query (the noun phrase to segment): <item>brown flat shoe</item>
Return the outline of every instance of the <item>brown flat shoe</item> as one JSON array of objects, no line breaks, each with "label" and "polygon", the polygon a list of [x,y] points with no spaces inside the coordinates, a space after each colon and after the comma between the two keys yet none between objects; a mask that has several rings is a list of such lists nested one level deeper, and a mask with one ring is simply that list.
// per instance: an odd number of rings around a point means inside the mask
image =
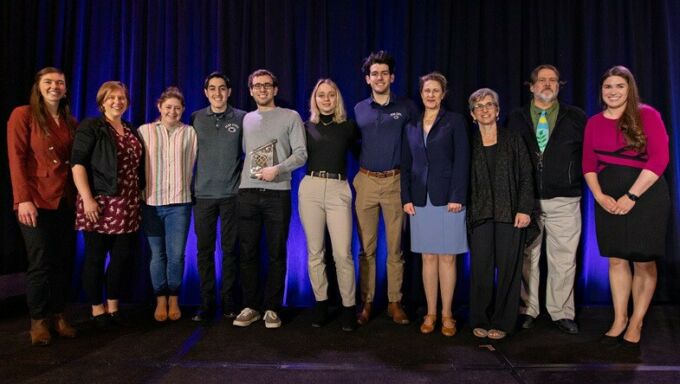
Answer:
[{"label": "brown flat shoe", "polygon": [[52,318],[52,325],[59,336],[65,338],[75,338],[77,335],[77,330],[68,323],[65,318],[62,312],[58,314],[54,314]]},{"label": "brown flat shoe", "polygon": [[424,316],[424,320],[420,327],[420,332],[424,334],[428,334],[434,331],[437,317],[436,314],[428,314]]},{"label": "brown flat shoe", "polygon": [[456,322],[454,318],[452,317],[447,317],[443,316],[442,319],[442,324],[441,333],[445,336],[449,337],[453,336],[457,333]]}]

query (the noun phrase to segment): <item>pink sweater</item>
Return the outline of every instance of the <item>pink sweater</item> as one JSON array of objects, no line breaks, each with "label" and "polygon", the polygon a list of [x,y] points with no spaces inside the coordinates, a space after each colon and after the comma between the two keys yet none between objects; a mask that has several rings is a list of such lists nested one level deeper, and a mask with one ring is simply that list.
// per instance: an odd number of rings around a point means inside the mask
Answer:
[{"label": "pink sweater", "polygon": [[669,141],[665,126],[658,111],[648,105],[640,104],[640,111],[643,130],[647,138],[647,147],[645,152],[640,154],[632,150],[624,150],[626,143],[624,136],[617,127],[618,120],[607,119],[602,112],[591,117],[586,124],[584,137],[582,165],[583,173],[598,172],[605,168],[608,164],[627,166],[649,170],[661,177],[669,161]]}]

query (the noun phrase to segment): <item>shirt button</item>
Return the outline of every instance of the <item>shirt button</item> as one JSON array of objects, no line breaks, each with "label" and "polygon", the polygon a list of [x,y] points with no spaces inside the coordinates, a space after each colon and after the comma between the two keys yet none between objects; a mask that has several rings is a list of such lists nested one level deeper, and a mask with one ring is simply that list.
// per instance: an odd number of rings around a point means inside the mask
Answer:
[{"label": "shirt button", "polygon": [[58,164],[58,159],[57,161],[56,159],[52,161],[54,164]]},{"label": "shirt button", "polygon": [[52,146],[48,147],[49,152],[50,151],[53,151],[54,150],[54,146]]}]

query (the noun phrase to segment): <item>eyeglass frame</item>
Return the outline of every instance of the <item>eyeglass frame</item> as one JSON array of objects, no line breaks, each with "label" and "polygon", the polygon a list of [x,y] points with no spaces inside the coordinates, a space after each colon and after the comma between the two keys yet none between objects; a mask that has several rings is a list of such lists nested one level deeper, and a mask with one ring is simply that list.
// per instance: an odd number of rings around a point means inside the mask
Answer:
[{"label": "eyeglass frame", "polygon": [[259,91],[263,90],[270,91],[277,87],[276,86],[274,83],[254,83],[256,84],[252,84],[251,89],[254,90]]},{"label": "eyeglass frame", "polygon": [[484,109],[486,109],[488,110],[492,108],[498,108],[498,107],[497,103],[493,102],[489,102],[485,104],[477,104],[472,107],[472,110],[475,111],[480,111]]}]

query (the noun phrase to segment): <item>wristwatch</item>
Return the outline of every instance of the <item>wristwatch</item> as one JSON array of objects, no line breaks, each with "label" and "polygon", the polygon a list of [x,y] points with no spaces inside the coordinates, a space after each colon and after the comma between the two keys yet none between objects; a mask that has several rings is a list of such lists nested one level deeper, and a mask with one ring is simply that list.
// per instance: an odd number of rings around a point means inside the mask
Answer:
[{"label": "wristwatch", "polygon": [[626,195],[630,200],[635,202],[638,201],[639,197],[639,196],[634,194],[630,192],[626,192]]}]

